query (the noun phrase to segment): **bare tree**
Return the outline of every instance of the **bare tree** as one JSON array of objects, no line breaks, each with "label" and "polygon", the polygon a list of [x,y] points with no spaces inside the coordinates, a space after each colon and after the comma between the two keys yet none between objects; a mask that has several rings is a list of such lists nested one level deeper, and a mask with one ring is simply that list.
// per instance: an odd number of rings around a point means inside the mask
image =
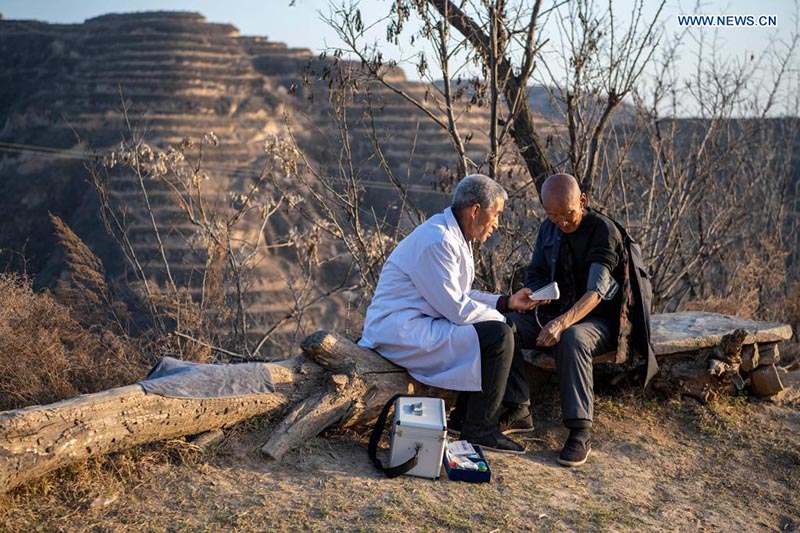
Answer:
[{"label": "bare tree", "polygon": [[[659,23],[664,2],[653,7],[637,1],[628,13],[618,13],[613,6],[586,0],[560,3],[544,9],[540,2],[452,2],[445,0],[395,1],[388,16],[387,41],[427,39],[444,81],[432,85],[444,109],[458,110],[458,98],[469,94],[473,105],[486,105],[490,110],[488,147],[480,169],[504,181],[512,192],[503,242],[493,248],[481,248],[477,256],[482,281],[491,288],[504,287],[510,280],[509,258],[519,266],[527,257],[532,222],[540,216],[527,204],[526,183],[516,171],[513,152],[499,157],[506,135],[513,141],[526,171],[538,183],[556,168],[575,174],[594,204],[617,216],[640,238],[648,254],[659,308],[673,309],[713,297],[744,302],[755,294],[740,287],[758,287],[756,302],[740,312],[766,316],[777,293],[791,285],[785,265],[797,261],[797,223],[787,214],[796,209],[796,171],[792,163],[797,139],[797,119],[772,119],[778,102],[793,91],[786,86],[796,57],[797,32],[746,62],[730,58],[707,34],[664,37]],[[532,79],[546,84],[559,120],[547,127],[546,136],[537,130],[526,91]],[[358,57],[370,75],[390,64],[376,46],[363,47],[363,32],[351,32],[344,52],[359,49]],[[677,57],[688,49],[686,39],[691,37],[695,52],[695,76],[688,81],[678,77]],[[449,72],[474,63],[479,69],[461,94]],[[352,9],[335,12],[327,21],[344,29],[361,14]],[[417,56],[417,71],[431,80],[432,68],[421,51]],[[420,32],[408,36],[405,32],[412,17],[419,21]],[[453,135],[451,123],[439,116],[437,123]],[[463,153],[454,142],[457,160],[463,160]],[[767,269],[752,268],[752,263],[771,266]],[[499,176],[499,164],[510,171]],[[678,119],[688,113],[697,119]],[[730,283],[720,294],[720,283]]]},{"label": "bare tree", "polygon": [[[271,188],[274,172],[282,172],[276,160],[267,159],[258,174],[245,178],[241,186],[225,187],[221,190],[212,184],[226,181],[212,178],[205,162],[207,150],[214,150],[220,142],[212,131],[197,140],[187,138],[178,146],[161,150],[145,143],[145,132],[125,112],[127,132],[118,149],[91,161],[90,168],[92,181],[100,201],[100,214],[108,232],[119,245],[139,288],[157,338],[172,338],[174,346],[183,354],[185,345],[210,346],[224,342],[246,356],[256,355],[270,336],[282,326],[302,316],[305,309],[319,301],[321,297],[303,292],[303,298],[297,299],[296,286],[309,283],[288,273],[287,295],[295,299],[294,311],[287,316],[277,317],[253,348],[250,308],[253,299],[248,296],[257,268],[277,250],[294,246],[301,236],[297,233],[276,242],[266,242],[265,231],[276,213],[285,211],[284,205],[298,201]],[[146,261],[143,246],[150,242],[155,243],[158,263]],[[129,182],[135,183],[138,194],[135,198],[124,189]],[[138,239],[133,238],[133,232],[140,232]],[[157,194],[158,202],[150,201]]]},{"label": "bare tree", "polygon": [[[329,165],[313,160],[301,145],[304,139],[298,139],[297,125],[287,116],[287,136],[268,141],[267,151],[280,161],[284,172],[273,184],[282,194],[293,195],[304,199],[293,206],[311,229],[311,250],[307,253],[305,262],[309,272],[344,257],[353,268],[356,284],[347,288],[350,270],[336,290],[352,291],[358,286],[361,290],[349,304],[363,311],[365,299],[369,298],[374,290],[382,265],[397,242],[404,237],[408,227],[414,227],[424,219],[424,215],[415,205],[410,194],[410,175],[399,177],[384,152],[385,141],[374,122],[377,105],[374,101],[376,84],[386,87],[382,82],[364,83],[365,67],[338,60],[330,64],[323,76],[330,77],[327,99],[336,137],[331,142],[336,159]],[[363,182],[376,169],[385,180],[386,185],[393,193],[392,209],[382,213],[366,205],[363,199],[365,188]],[[368,144],[369,154],[364,161],[353,153],[354,144]],[[415,144],[412,140],[407,168],[412,170]],[[326,255],[319,251],[333,246],[333,254]]]},{"label": "bare tree", "polygon": [[[416,72],[429,82],[425,97],[430,95],[442,112],[436,115],[405,92],[402,96],[411,102],[449,134],[453,142],[459,175],[464,175],[472,160],[464,157],[464,141],[456,119],[478,106],[488,108],[486,152],[477,168],[505,183],[512,191],[503,241],[497,247],[478,250],[478,266],[485,286],[495,288],[506,286],[520,266],[527,260],[533,223],[540,218],[528,196],[530,183],[539,188],[542,181],[565,161],[552,165],[537,128],[528,97],[528,87],[538,63],[552,76],[566,68],[571,72],[558,81],[564,89],[570,126],[568,170],[578,173],[586,187],[592,188],[611,118],[624,98],[628,95],[658,44],[656,24],[660,9],[651,17],[644,17],[642,3],[637,3],[632,18],[608,34],[603,32],[609,23],[616,24],[612,8],[600,9],[588,1],[566,9],[561,4],[544,11],[541,2],[451,2],[447,0],[412,0],[395,2],[387,15],[386,40],[395,44],[405,37],[413,44],[429,42],[435,62],[429,63],[424,51],[416,54]],[[336,57],[357,57],[368,80],[380,83],[400,94],[400,89],[387,75],[396,64],[385,59],[378,43],[366,43],[366,30],[382,22],[364,22],[357,7],[346,4],[332,10],[326,21],[336,30],[346,46],[335,51]],[[564,29],[575,27],[573,32],[562,31],[561,42],[572,51],[560,66],[543,52],[548,42],[541,38],[544,23]],[[419,22],[419,31],[409,36],[405,32],[412,17]],[[552,151],[562,144],[548,139]],[[434,73],[442,73],[442,81],[433,80]],[[462,73],[453,80],[452,70]],[[471,78],[467,84],[462,76]]]},{"label": "bare tree", "polygon": [[[787,107],[793,118],[771,118],[779,93],[795,91],[797,81],[786,78],[787,65],[794,61],[799,35],[795,31],[788,42],[772,45],[758,57],[743,61],[727,58],[715,42],[708,42],[701,33],[695,72],[690,80],[680,80],[675,74],[678,57],[687,36],[685,32],[670,39],[657,60],[649,83],[635,91],[636,117],[632,124],[615,128],[620,135],[629,137],[627,184],[609,197],[636,227],[649,254],[657,305],[669,309],[682,308],[695,299],[724,312],[779,319],[774,305],[798,279],[792,279],[787,270],[787,253],[798,248],[785,233],[793,226],[792,217],[787,215],[797,174],[793,161],[798,141],[797,107]],[[692,118],[676,118],[688,110],[699,116]]]},{"label": "bare tree", "polygon": [[560,53],[551,61],[542,63],[547,74],[544,80],[554,89],[559,105],[555,107],[564,111],[563,116],[569,132],[569,145],[564,148],[569,159],[568,170],[580,180],[582,191],[591,197],[600,162],[603,143],[615,112],[634,88],[658,47],[660,35],[657,24],[665,2],[658,3],[652,16],[644,16],[644,1],[635,1],[628,19],[622,21],[609,4],[607,8],[598,8],[597,3],[587,0],[580,0],[557,6],[553,15],[560,38]]}]

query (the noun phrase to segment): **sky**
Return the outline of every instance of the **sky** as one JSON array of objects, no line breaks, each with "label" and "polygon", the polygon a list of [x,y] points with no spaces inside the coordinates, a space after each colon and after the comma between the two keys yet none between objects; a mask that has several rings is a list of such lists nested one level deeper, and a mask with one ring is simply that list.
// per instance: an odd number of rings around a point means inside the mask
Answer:
[{"label": "sky", "polygon": [[[234,24],[243,34],[265,36],[294,46],[310,48],[317,51],[337,42],[334,32],[319,18],[318,12],[328,13],[330,0],[223,0],[127,0],[123,2],[108,0],[0,0],[0,12],[7,19],[31,19],[63,23],[79,23],[89,18],[108,13],[156,10],[176,10],[201,12],[209,21]],[[764,2],[749,0],[714,0],[700,2],[699,13],[718,15],[773,15],[777,17],[778,27],[748,28],[726,28],[725,33],[732,50],[745,51],[762,46],[770,37],[794,24],[795,2],[791,0],[771,0]],[[668,0],[664,10],[664,16],[668,29],[678,30],[677,14],[692,14],[695,2]],[[367,20],[376,19],[388,11],[391,2],[387,0],[360,0],[359,5]],[[618,6],[621,12],[627,11],[626,7],[632,4],[631,0],[614,0],[615,10]],[[334,0],[334,4],[340,4],[342,0]]]},{"label": "sky", "polygon": [[[110,13],[156,10],[194,11],[203,14],[210,22],[231,23],[245,35],[258,35],[286,43],[290,46],[306,48],[318,53],[329,47],[337,47],[341,45],[334,31],[320,18],[320,14],[330,14],[330,5],[341,5],[343,0],[223,0],[127,0],[123,2],[106,0],[0,0],[0,13],[7,19],[32,19],[57,23],[79,23],[88,18]],[[668,0],[661,17],[666,34],[673,34],[682,30],[678,17],[687,14],[752,16],[757,20],[761,15],[769,16],[768,25],[736,25],[725,27],[698,26],[692,29],[680,68],[683,75],[690,75],[696,63],[696,53],[692,48],[701,38],[707,40],[714,39],[725,54],[734,59],[757,57],[771,43],[789,40],[791,32],[797,29],[797,5],[794,0],[774,0],[758,2],[751,0],[718,0],[694,2]],[[387,14],[392,2],[388,0],[362,0],[358,3],[365,21],[378,20]],[[393,59],[408,58],[417,51],[406,46],[402,51],[384,47],[386,56]],[[634,0],[613,0],[614,10],[622,14],[629,12]],[[800,78],[800,68],[796,59],[788,66],[789,74]],[[379,39],[383,34],[385,25],[379,25],[373,35]],[[405,68],[409,77],[416,78],[412,68]],[[545,0],[544,7],[554,4],[557,0]],[[656,3],[648,0],[646,4],[648,9]],[[605,5],[605,0],[595,0],[600,4]]]}]

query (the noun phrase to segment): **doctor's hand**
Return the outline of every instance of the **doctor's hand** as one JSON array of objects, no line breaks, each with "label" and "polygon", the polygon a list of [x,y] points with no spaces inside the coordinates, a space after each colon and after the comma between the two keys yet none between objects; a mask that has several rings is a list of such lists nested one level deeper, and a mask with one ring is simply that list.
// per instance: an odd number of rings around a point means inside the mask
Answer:
[{"label": "doctor's hand", "polygon": [[509,297],[508,302],[508,309],[519,312],[525,312],[533,308],[535,303],[530,298],[531,290],[527,288],[523,288],[518,291]]},{"label": "doctor's hand", "polygon": [[536,341],[536,345],[544,347],[550,347],[559,342],[561,334],[566,328],[564,323],[558,317],[544,325]]},{"label": "doctor's hand", "polygon": [[549,303],[549,300],[541,301],[536,301],[529,299],[532,292],[529,288],[523,288],[518,291],[509,297],[508,302],[508,306],[509,310],[521,312],[527,312],[539,305]]}]

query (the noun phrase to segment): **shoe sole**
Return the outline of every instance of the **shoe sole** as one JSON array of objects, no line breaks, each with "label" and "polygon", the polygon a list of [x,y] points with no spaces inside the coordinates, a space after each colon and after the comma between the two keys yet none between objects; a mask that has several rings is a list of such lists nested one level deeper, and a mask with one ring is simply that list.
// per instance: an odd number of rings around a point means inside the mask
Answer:
[{"label": "shoe sole", "polygon": [[516,434],[525,433],[530,433],[534,431],[533,427],[529,428],[514,428],[501,431],[504,435]]},{"label": "shoe sole", "polygon": [[563,459],[559,457],[557,461],[560,465],[568,467],[573,467],[580,466],[586,463],[588,459],[591,452],[590,448],[582,461],[570,461]]},{"label": "shoe sole", "polygon": [[[534,431],[534,428],[527,429],[510,429],[500,432],[505,435],[525,433],[530,433]],[[460,436],[462,431],[448,428],[447,433],[454,436]]]},{"label": "shoe sole", "polygon": [[480,445],[481,449],[485,450],[499,453],[520,454],[525,454],[527,450],[524,446],[522,450],[514,450],[494,448],[486,445]]}]

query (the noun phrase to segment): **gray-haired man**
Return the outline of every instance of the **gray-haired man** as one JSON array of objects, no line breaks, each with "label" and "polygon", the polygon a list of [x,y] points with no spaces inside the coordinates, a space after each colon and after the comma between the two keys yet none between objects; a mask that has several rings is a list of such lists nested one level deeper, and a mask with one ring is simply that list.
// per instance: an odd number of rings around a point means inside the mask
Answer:
[{"label": "gray-haired man", "polygon": [[[414,378],[428,385],[461,392],[450,424],[461,429],[461,438],[493,450],[518,453],[524,452],[524,447],[505,436],[499,425],[503,400],[514,406],[511,412],[520,413],[520,405],[529,404],[529,391],[526,386],[506,388],[510,372],[524,372],[524,363],[515,359],[514,334],[500,310],[528,311],[537,304],[529,299],[530,291],[527,287],[508,297],[472,290],[474,266],[470,243],[475,240],[484,242],[497,226],[507,198],[505,190],[492,179],[481,175],[471,175],[461,180],[455,190],[452,206],[423,223],[397,245],[384,265],[370,306],[367,311],[363,336],[359,344],[375,350],[388,359],[407,369]],[[514,419],[515,429],[532,429],[529,411],[526,417]],[[514,374],[514,383],[526,383],[524,376]]]}]

